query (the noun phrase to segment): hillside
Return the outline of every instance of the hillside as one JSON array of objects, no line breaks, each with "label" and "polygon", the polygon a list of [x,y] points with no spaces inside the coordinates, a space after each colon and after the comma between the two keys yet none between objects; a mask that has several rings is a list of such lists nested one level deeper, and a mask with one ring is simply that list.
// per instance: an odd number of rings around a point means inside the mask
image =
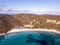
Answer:
[{"label": "hillside", "polygon": [[6,32],[13,28],[15,25],[19,25],[24,26],[20,23],[22,22],[17,20],[16,19],[9,15],[1,14],[0,15],[0,33]]},{"label": "hillside", "polygon": [[[18,15],[14,15],[13,17],[19,20],[23,23],[23,25],[31,25],[33,29],[34,28],[43,28],[54,29],[58,29],[59,31],[60,27],[60,16],[47,14],[42,15],[30,14],[16,14]],[[27,27],[28,27],[29,26],[27,26]]]},{"label": "hillside", "polygon": [[0,32],[6,32],[11,29],[15,26],[19,26],[25,28],[32,28],[33,29],[38,28],[36,29],[41,28],[47,29],[45,28],[50,29],[55,29],[60,30],[60,16],[48,14],[39,15],[35,14],[18,14],[10,15],[4,14],[0,14]]}]

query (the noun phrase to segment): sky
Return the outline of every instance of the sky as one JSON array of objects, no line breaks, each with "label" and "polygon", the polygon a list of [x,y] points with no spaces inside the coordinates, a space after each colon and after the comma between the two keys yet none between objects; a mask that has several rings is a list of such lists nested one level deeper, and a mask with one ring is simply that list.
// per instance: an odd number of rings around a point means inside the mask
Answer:
[{"label": "sky", "polygon": [[60,0],[0,0],[0,13],[4,13],[2,12],[7,13],[8,12],[13,13],[11,12],[19,13],[22,12],[20,13],[24,12],[31,13],[35,13],[39,14],[40,13],[51,13],[60,14]]}]

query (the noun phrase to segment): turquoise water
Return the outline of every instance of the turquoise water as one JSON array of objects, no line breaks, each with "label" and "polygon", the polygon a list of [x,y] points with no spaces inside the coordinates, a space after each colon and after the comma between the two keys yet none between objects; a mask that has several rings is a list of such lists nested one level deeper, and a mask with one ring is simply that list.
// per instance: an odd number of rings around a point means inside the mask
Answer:
[{"label": "turquoise water", "polygon": [[5,35],[4,39],[1,40],[0,45],[60,45],[60,34],[58,34],[51,32],[47,32],[35,31],[30,31],[26,32],[27,31],[23,32],[19,32]]}]

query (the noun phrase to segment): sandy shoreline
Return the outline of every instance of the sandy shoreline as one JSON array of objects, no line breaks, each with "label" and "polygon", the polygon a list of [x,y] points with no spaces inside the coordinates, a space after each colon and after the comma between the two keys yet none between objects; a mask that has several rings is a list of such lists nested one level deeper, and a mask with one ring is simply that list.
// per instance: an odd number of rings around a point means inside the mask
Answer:
[{"label": "sandy shoreline", "polygon": [[55,30],[56,29],[52,30],[54,29],[12,29],[12,30],[7,32],[7,34],[10,33],[18,32],[25,31],[43,31],[52,32],[60,34],[60,32]]},{"label": "sandy shoreline", "polygon": [[56,31],[55,29],[13,29],[11,30],[6,33],[0,33],[0,36],[11,33],[24,31],[42,31],[53,32],[59,34],[60,34],[60,31]]},{"label": "sandy shoreline", "polygon": [[5,33],[0,33],[0,36],[7,34]]}]

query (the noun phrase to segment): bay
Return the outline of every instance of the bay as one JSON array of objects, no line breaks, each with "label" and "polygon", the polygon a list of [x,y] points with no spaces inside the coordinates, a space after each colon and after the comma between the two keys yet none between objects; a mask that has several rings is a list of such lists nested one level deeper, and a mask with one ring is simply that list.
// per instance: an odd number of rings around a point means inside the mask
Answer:
[{"label": "bay", "polygon": [[6,34],[2,40],[1,39],[0,45],[60,45],[60,34],[59,34],[52,32],[40,31],[20,31],[22,32],[18,32],[7,34]]}]

